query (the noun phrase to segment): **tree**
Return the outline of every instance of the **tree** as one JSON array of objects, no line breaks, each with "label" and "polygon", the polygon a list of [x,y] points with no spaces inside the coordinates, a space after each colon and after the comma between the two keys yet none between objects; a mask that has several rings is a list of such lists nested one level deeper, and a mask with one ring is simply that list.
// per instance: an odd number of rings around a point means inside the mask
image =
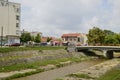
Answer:
[{"label": "tree", "polygon": [[40,43],[41,42],[41,38],[40,34],[37,34],[36,38],[35,36],[35,41],[36,43]]},{"label": "tree", "polygon": [[114,35],[115,33],[113,31],[109,30],[104,30],[105,35]]},{"label": "tree", "polygon": [[107,35],[105,38],[105,44],[108,45],[115,45],[119,44],[119,40],[117,38],[117,34],[113,34],[115,35]]},{"label": "tree", "polygon": [[47,37],[47,42],[50,42],[52,39],[53,38]]},{"label": "tree", "polygon": [[115,38],[116,38],[119,44],[120,44],[120,34],[115,34]]},{"label": "tree", "polygon": [[30,33],[22,33],[20,40],[21,42],[26,43],[31,40],[31,38]]},{"label": "tree", "polygon": [[87,35],[88,39],[88,43],[94,45],[98,44],[102,45],[104,42],[105,35],[104,31],[100,29],[97,27],[93,27],[93,29],[90,29],[88,34]]},{"label": "tree", "polygon": [[116,45],[120,44],[120,34],[115,33],[112,31],[108,30],[104,30],[106,36],[105,37],[105,42],[104,40],[105,44],[110,45]]},{"label": "tree", "polygon": [[31,36],[31,41],[34,41],[35,40],[34,36]]}]

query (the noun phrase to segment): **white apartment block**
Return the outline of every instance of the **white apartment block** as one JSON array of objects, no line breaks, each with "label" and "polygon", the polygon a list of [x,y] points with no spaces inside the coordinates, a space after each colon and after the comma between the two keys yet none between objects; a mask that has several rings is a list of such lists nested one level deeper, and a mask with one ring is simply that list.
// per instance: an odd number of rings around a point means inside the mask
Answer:
[{"label": "white apartment block", "polygon": [[14,41],[20,42],[19,38],[20,34],[20,15],[21,11],[20,13],[21,9],[21,5],[18,3],[10,2],[7,0],[0,0],[0,36],[4,36],[2,37],[7,38],[7,42],[12,43],[16,42]]}]

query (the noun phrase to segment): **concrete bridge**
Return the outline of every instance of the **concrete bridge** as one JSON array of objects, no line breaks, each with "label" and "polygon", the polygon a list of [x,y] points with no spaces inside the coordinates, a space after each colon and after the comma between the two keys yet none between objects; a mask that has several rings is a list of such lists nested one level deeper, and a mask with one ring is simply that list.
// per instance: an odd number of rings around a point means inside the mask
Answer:
[{"label": "concrete bridge", "polygon": [[76,46],[72,44],[70,44],[70,46],[69,44],[67,49],[69,52],[73,52],[73,51],[77,52],[91,50],[99,50],[103,51],[103,55],[108,58],[111,59],[112,59],[114,55],[113,52],[120,52],[120,46]]}]

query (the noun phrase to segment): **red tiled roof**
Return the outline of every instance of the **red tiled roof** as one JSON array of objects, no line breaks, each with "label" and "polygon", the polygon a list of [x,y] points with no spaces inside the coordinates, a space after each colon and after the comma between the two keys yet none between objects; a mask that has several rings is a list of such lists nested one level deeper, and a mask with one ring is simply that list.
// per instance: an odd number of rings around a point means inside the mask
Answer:
[{"label": "red tiled roof", "polygon": [[62,37],[78,37],[82,34],[78,33],[71,33],[67,34],[63,34]]},{"label": "red tiled roof", "polygon": [[47,37],[42,37],[41,40],[41,42],[47,42]]},{"label": "red tiled roof", "polygon": [[41,40],[41,42],[47,42],[47,38],[51,38],[51,41],[57,41],[58,39],[54,37],[42,37]]}]

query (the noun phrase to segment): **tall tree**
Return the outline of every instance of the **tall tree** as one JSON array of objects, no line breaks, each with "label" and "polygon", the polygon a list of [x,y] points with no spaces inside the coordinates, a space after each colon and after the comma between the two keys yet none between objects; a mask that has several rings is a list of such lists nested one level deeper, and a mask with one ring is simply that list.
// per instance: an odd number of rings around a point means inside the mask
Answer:
[{"label": "tall tree", "polygon": [[105,36],[105,41],[104,41],[106,45],[115,45],[119,44],[119,40],[116,38],[118,37],[117,34],[113,34],[115,35],[109,35]]},{"label": "tall tree", "polygon": [[47,37],[47,42],[50,42],[52,39],[53,38]]},{"label": "tall tree", "polygon": [[41,42],[41,38],[40,34],[37,34],[36,38],[35,36],[35,41],[36,43],[40,43]]},{"label": "tall tree", "polygon": [[34,41],[35,40],[34,36],[31,36],[31,41]]},{"label": "tall tree", "polygon": [[115,33],[113,31],[109,30],[104,30],[105,35],[114,35]]},{"label": "tall tree", "polygon": [[116,35],[116,37],[120,45],[120,33]]},{"label": "tall tree", "polygon": [[97,27],[92,27],[94,28],[90,29],[88,34],[87,35],[88,39],[88,43],[93,45],[100,44],[100,45],[104,43],[105,34],[103,30],[102,30]]},{"label": "tall tree", "polygon": [[25,43],[31,40],[31,38],[30,33],[22,33],[21,38],[20,37],[21,42]]}]

